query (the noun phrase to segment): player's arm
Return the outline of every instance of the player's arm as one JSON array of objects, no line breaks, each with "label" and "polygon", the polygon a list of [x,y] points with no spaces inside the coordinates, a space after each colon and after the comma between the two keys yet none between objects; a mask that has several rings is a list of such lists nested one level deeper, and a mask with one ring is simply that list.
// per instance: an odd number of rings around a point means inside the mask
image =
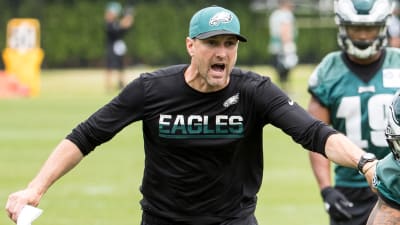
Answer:
[{"label": "player's arm", "polygon": [[280,30],[281,40],[284,45],[289,43],[293,41],[292,33],[291,32],[293,28],[290,22],[284,21],[286,22],[282,22],[281,25]]},{"label": "player's arm", "polygon": [[[331,171],[331,165],[330,161],[321,155],[314,152],[310,152],[309,156],[311,167],[318,184],[320,191],[322,197],[325,205],[325,209],[330,215],[333,218],[337,221],[347,220],[351,218],[351,214],[347,210],[348,208],[353,206],[341,192],[334,188],[332,184]],[[328,109],[322,105],[320,103],[316,98],[312,96],[309,103],[308,108],[308,112],[315,117],[320,120],[326,123],[326,124],[330,124],[330,113]]]},{"label": "player's arm", "polygon": [[127,15],[125,15],[120,21],[120,27],[124,29],[127,29],[132,26],[134,22],[134,18],[133,15],[129,14]]},{"label": "player's arm", "polygon": [[134,10],[133,6],[130,6],[125,9],[125,12],[123,16],[120,21],[120,27],[124,29],[127,29],[131,27],[134,23]]},{"label": "player's arm", "polygon": [[[320,154],[314,152],[310,152],[309,155],[311,166],[319,187],[321,191],[322,190],[327,187],[332,186],[331,182],[330,161],[324,157]],[[329,117],[330,113],[329,113],[328,109],[323,106],[313,97],[311,97],[308,107],[308,111],[311,115],[327,124],[331,123],[330,122]]]},{"label": "player's arm", "polygon": [[54,182],[55,182],[79,163],[83,157],[83,155],[77,146],[72,142],[66,139],[65,139],[57,146],[44,164],[39,172],[33,180],[31,181],[26,189],[10,194],[6,205],[6,209],[9,217],[16,223],[19,214],[23,206],[27,204],[34,206],[38,205],[42,197]]},{"label": "player's arm", "polygon": [[280,36],[282,44],[283,50],[283,58],[281,59],[283,64],[286,68],[290,68],[294,67],[297,63],[298,62],[298,58],[296,53],[297,49],[296,45],[294,41],[293,30],[294,30],[293,25],[290,21],[284,21],[281,23],[280,30]]}]

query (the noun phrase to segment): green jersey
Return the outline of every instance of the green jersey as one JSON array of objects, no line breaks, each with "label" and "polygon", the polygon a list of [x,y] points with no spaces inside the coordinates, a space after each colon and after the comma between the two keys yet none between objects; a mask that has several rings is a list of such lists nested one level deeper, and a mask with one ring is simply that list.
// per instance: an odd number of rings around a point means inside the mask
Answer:
[{"label": "green jersey", "polygon": [[389,204],[393,207],[400,209],[400,175],[399,177],[400,171],[400,162],[395,159],[393,154],[388,154],[385,158],[378,162],[376,172],[374,179],[374,185],[377,189],[380,196]]},{"label": "green jersey", "polygon": [[[392,100],[395,92],[400,86],[400,49],[387,48],[383,52],[382,57],[371,65],[359,65],[349,60],[343,52],[334,52],[327,55],[317,67],[314,71],[309,80],[309,92],[325,107],[330,111],[330,122],[333,127],[344,134],[360,147],[366,151],[374,153],[378,158],[382,158],[390,152],[384,134],[384,130],[386,126],[386,111]],[[357,170],[341,166],[335,165],[335,182],[337,186],[350,187],[367,187],[368,184],[363,176],[359,174]]]}]

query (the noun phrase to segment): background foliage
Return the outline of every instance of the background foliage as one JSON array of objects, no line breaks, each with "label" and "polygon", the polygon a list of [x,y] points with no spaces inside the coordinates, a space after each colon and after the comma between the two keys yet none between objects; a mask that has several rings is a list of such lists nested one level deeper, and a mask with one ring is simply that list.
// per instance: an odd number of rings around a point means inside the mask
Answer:
[{"label": "background foliage", "polygon": [[[240,44],[243,46],[239,50],[238,60],[239,64],[254,65],[268,63],[270,58],[267,52],[268,34],[267,19],[271,10],[263,9],[256,10],[251,8],[251,1],[227,0],[212,1],[208,0],[189,1],[185,0],[137,0],[135,1],[119,1],[125,6],[134,3],[135,15],[135,24],[125,39],[129,48],[126,60],[129,65],[138,64],[165,65],[174,63],[185,63],[188,59],[184,44],[190,18],[200,8],[215,4],[229,8],[237,14],[241,21],[242,33],[248,38],[249,42]],[[38,18],[41,23],[41,40],[45,55],[43,66],[49,68],[86,66],[95,67],[104,65],[104,22],[103,17],[106,0],[9,0],[0,2],[0,22],[3,26],[0,32],[0,48],[5,49],[6,27],[7,22],[10,18],[21,17],[27,17]],[[301,63],[314,63],[318,61],[328,52],[336,49],[336,28],[333,23],[333,18],[331,14],[322,14],[308,6],[304,8],[300,3],[295,11],[299,28],[298,49]]]}]

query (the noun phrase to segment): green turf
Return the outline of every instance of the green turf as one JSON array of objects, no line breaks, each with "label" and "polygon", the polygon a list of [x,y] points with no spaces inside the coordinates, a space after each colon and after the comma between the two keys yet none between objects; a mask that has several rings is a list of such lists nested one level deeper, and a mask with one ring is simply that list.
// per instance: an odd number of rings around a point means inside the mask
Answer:
[{"label": "green turf", "polygon": [[[0,100],[0,179],[0,206],[4,207],[9,193],[24,188],[33,177],[54,147],[74,126],[112,98],[116,93],[110,94],[104,93],[103,70],[44,70],[42,74],[42,90],[40,98]],[[49,225],[138,225],[140,220],[140,210],[139,201],[141,197],[139,190],[143,169],[143,146],[140,123],[136,123],[126,128],[111,141],[101,146],[87,157],[72,171],[56,183],[42,199],[40,206],[44,211],[43,215],[32,224]],[[309,165],[307,152],[276,128],[267,126],[264,133],[264,159],[265,165],[263,185],[259,195],[258,207],[256,212],[260,225],[316,225],[327,224],[327,218]],[[309,97],[306,91],[306,81],[314,66],[299,66],[291,75],[292,82],[290,95],[304,107]],[[251,67],[249,69],[271,76],[275,81],[275,73],[268,67]],[[133,68],[128,71],[129,80],[143,71],[152,70],[148,68]],[[0,225],[13,224],[3,212],[0,216]]]}]

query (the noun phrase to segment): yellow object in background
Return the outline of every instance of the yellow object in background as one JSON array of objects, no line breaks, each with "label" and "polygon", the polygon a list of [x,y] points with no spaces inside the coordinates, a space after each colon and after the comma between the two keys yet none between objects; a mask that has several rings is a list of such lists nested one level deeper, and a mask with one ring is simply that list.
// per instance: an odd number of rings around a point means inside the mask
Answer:
[{"label": "yellow object in background", "polygon": [[37,19],[27,18],[17,18],[9,20],[7,27],[7,42],[6,47],[3,51],[3,58],[5,67],[5,71],[7,74],[15,76],[20,83],[28,88],[29,92],[28,96],[38,96],[40,93],[40,77],[41,65],[44,57],[44,53],[40,46],[40,24]]}]

